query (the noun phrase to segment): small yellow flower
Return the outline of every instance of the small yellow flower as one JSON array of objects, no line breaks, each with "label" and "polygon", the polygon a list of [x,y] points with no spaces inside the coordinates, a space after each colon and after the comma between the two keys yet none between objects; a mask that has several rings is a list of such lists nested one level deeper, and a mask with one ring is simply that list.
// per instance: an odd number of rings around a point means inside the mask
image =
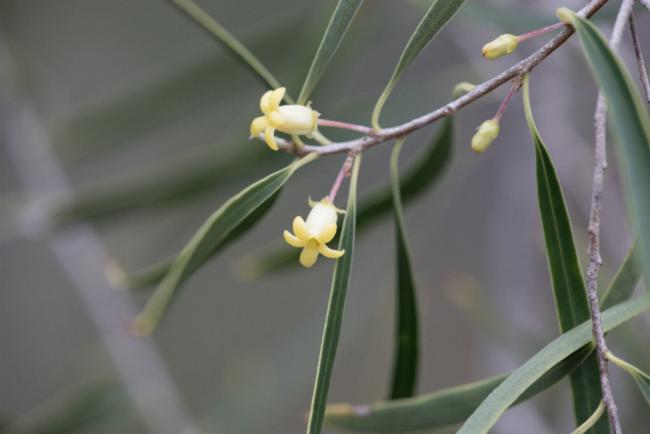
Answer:
[{"label": "small yellow flower", "polygon": [[329,242],[333,239],[337,231],[337,212],[344,212],[337,209],[327,197],[318,202],[314,202],[310,201],[311,210],[306,221],[302,217],[298,216],[293,220],[293,234],[285,229],[284,234],[284,238],[289,245],[298,248],[302,248],[300,259],[300,263],[305,267],[311,267],[316,263],[319,253],[328,258],[337,259],[344,255],[345,251],[332,249],[325,244]]},{"label": "small yellow flower", "polygon": [[511,53],[515,51],[519,42],[517,36],[510,34],[503,34],[483,46],[482,51],[483,56],[488,59],[495,59]]},{"label": "small yellow flower", "polygon": [[263,133],[267,144],[272,150],[278,150],[278,146],[274,135],[276,130],[285,133],[293,135],[308,135],[316,131],[319,113],[307,106],[299,105],[287,105],[279,106],[286,92],[286,88],[282,87],[271,91],[267,91],[262,97],[260,101],[260,107],[264,116],[257,117],[252,121],[250,129],[251,137],[256,137]]},{"label": "small yellow flower", "polygon": [[489,147],[499,134],[499,121],[496,119],[491,119],[482,123],[477,130],[471,141],[471,147],[474,152],[478,153],[482,153]]}]

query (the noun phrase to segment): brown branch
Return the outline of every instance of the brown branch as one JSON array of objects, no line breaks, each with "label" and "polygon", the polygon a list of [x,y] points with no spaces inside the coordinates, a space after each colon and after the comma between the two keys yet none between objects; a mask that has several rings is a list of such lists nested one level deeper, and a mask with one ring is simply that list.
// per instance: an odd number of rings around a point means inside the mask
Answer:
[{"label": "brown branch", "polygon": [[630,14],[629,20],[629,24],[631,36],[633,44],[639,77],[641,83],[644,90],[645,95],[647,103],[650,104],[650,80],[649,80],[645,63],[641,49],[639,40],[635,25],[633,14]]},{"label": "brown branch", "polygon": [[[599,92],[594,118],[595,122],[595,151],[591,203],[588,231],[589,242],[588,247],[587,292],[592,322],[592,331],[596,346],[602,392],[609,419],[610,424],[615,434],[622,433],[617,407],[612,393],[608,369],[607,353],[608,349],[605,339],[602,323],[597,290],[598,286],[598,277],[602,262],[600,251],[600,214],[601,210],[604,175],[607,166],[606,151],[606,128],[607,106],[603,92]],[[620,43],[625,26],[632,12],[633,0],[623,0],[616,18],[610,41],[611,48],[615,51]]]},{"label": "brown branch", "polygon": [[[342,153],[353,151],[358,152],[395,138],[405,136],[442,118],[449,116],[513,79],[521,77],[532,70],[565,42],[575,32],[571,27],[565,27],[562,31],[530,56],[494,77],[478,85],[471,91],[441,107],[431,112],[397,126],[378,130],[374,133],[350,141],[335,143],[323,146],[313,146],[309,145],[299,148],[293,145],[292,141],[284,140],[277,140],[281,150],[299,155],[303,155],[314,152],[323,155]],[[595,14],[608,0],[592,0],[579,11],[579,15],[589,18]]]}]

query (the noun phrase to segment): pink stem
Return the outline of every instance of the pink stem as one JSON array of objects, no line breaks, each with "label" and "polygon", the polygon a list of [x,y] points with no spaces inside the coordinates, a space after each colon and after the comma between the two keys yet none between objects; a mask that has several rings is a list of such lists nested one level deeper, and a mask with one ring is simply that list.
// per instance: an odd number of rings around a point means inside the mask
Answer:
[{"label": "pink stem", "polygon": [[321,126],[336,128],[342,129],[346,129],[355,131],[360,132],[364,134],[371,134],[375,131],[372,128],[360,125],[344,122],[332,120],[323,119],[319,119],[317,123]]},{"label": "pink stem", "polygon": [[336,178],[334,183],[328,195],[328,199],[333,203],[340,188],[345,177],[349,175],[352,160],[349,156],[344,162],[339,171]]},{"label": "pink stem", "polygon": [[562,28],[566,24],[559,22],[554,24],[540,28],[524,34],[518,35],[517,38],[519,42],[542,35],[549,32]]},{"label": "pink stem", "polygon": [[502,102],[497,112],[494,117],[498,122],[501,119],[508,105],[512,99],[515,94],[521,86],[521,80],[515,79],[508,93]]}]

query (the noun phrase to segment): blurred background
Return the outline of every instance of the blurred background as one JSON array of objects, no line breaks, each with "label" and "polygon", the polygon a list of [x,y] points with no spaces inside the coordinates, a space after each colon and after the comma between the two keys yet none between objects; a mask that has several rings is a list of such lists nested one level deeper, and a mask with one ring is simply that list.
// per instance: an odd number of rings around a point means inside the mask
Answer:
[{"label": "blurred background", "polygon": [[[162,0],[0,0],[0,425],[22,432],[141,433],[302,433],[313,383],[333,261],[321,261],[313,270],[291,267],[260,276],[253,257],[277,245],[294,216],[308,214],[307,198],[327,195],[343,156],[326,157],[295,174],[263,222],[204,266],[182,289],[152,339],[136,339],[127,334],[128,321],[143,305],[151,289],[128,292],[110,287],[103,268],[137,270],[174,255],[212,211],[245,186],[291,160],[288,156],[270,153],[262,142],[247,140],[249,125],[264,89],[257,79],[178,11]],[[498,139],[484,155],[474,155],[468,146],[475,127],[493,115],[507,89],[501,88],[456,115],[453,157],[442,179],[405,209],[423,326],[420,394],[482,378],[517,367],[558,334],[536,201],[534,154],[518,97],[507,110]],[[480,56],[481,45],[503,32],[522,33],[553,22],[557,6],[582,7],[583,1],[472,0],[406,71],[385,108],[381,123],[392,126],[446,103],[457,81],[481,82],[540,47],[547,36],[524,43],[514,55],[489,63]],[[329,402],[366,403],[386,398],[392,357],[394,318],[394,234],[390,212],[358,236],[353,271]],[[592,168],[593,124],[596,90],[576,40],[569,41],[532,73],[533,108],[563,184],[581,258],[584,263]],[[368,124],[372,107],[429,1],[369,0],[364,4],[333,61],[311,98],[325,118]],[[203,0],[198,3],[246,44],[296,96],[336,1]],[[572,430],[570,391],[566,380],[536,398],[507,412],[494,430],[499,433],[558,433]],[[611,153],[603,205],[601,288],[605,288],[631,245],[614,159]],[[613,382],[626,433],[640,433],[647,429],[648,410],[632,381],[613,368]],[[650,346],[637,344],[650,332],[647,315],[609,334],[613,351],[643,367],[650,367]],[[360,198],[388,184],[388,144],[368,151],[361,166]],[[402,153],[402,167],[407,168],[437,129],[434,125],[411,136]],[[614,2],[597,14],[596,23],[608,36],[618,4]],[[641,41],[650,41],[650,14],[639,7],[636,16]],[[632,45],[626,32],[620,51],[633,72]],[[330,139],[354,137],[327,130]]]}]

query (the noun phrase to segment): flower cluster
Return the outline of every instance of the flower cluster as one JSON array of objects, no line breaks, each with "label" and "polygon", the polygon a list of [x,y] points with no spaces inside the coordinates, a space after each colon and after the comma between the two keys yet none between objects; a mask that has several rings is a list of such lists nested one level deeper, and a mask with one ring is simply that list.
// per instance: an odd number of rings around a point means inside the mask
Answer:
[{"label": "flower cluster", "polygon": [[305,267],[310,267],[314,265],[318,258],[319,254],[329,258],[336,259],[344,255],[345,251],[332,249],[325,245],[333,239],[337,231],[337,213],[343,212],[335,207],[333,203],[327,197],[318,202],[309,201],[309,204],[312,208],[308,216],[306,222],[302,217],[298,216],[293,220],[293,234],[285,229],[284,234],[284,238],[289,245],[298,248],[303,248],[300,257],[300,263]]},{"label": "flower cluster", "polygon": [[292,135],[310,135],[317,129],[319,113],[307,106],[301,105],[287,105],[279,106],[286,92],[286,88],[282,87],[277,89],[265,92],[260,101],[260,106],[263,116],[256,117],[252,122],[250,128],[251,137],[256,137],[263,133],[265,141],[270,148],[277,151],[279,148],[275,138],[275,130]]}]

